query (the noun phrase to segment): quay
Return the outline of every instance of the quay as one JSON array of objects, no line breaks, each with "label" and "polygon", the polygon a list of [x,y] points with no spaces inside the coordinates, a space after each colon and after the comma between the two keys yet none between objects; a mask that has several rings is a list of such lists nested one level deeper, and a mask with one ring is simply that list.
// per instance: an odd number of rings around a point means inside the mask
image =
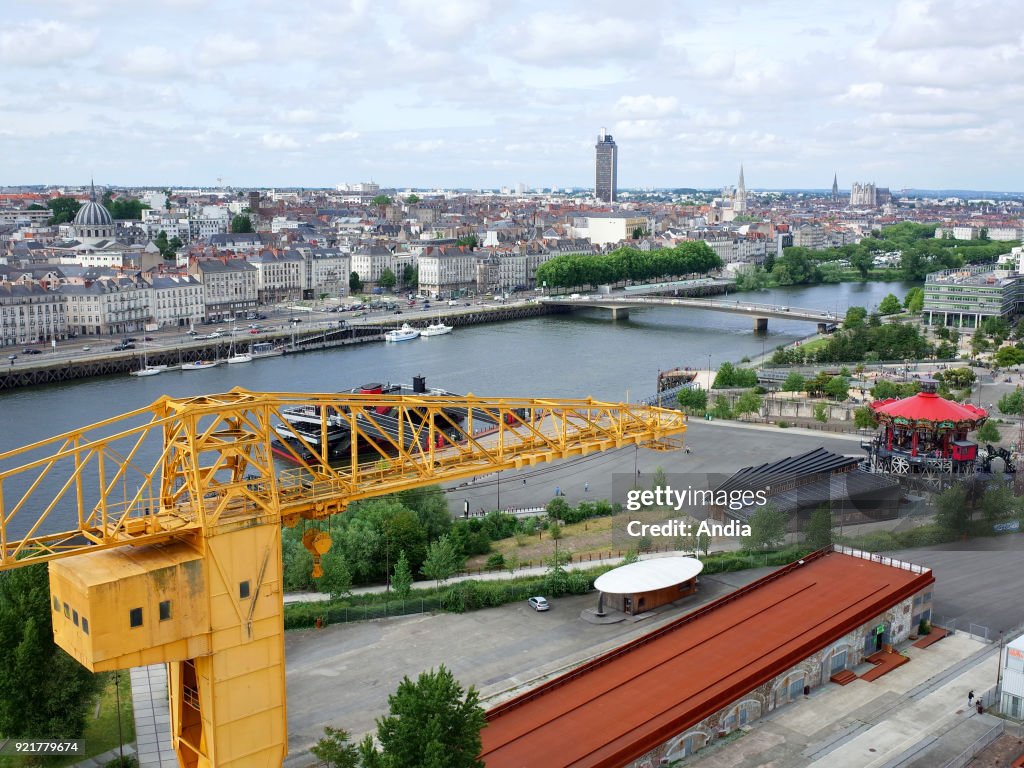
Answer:
[{"label": "quay", "polygon": [[[144,353],[149,365],[165,365],[170,369],[199,360],[226,359],[230,353],[233,338],[227,336],[214,340],[206,339],[176,343],[173,347],[152,347],[122,352],[81,353],[81,357],[47,359],[49,355],[39,355],[40,361],[27,357],[0,368],[0,391],[105,376],[125,375],[142,367]],[[462,307],[439,311],[426,317],[403,321],[400,317],[385,316],[358,323],[349,322],[306,330],[279,330],[252,336],[237,335],[234,339],[235,350],[240,353],[247,352],[252,344],[270,342],[283,347],[286,354],[345,347],[355,344],[382,342],[386,331],[404,322],[417,326],[424,326],[439,318],[456,328],[564,313],[568,309],[536,303],[514,305]],[[108,344],[115,339],[89,337],[88,341],[97,345]]]}]

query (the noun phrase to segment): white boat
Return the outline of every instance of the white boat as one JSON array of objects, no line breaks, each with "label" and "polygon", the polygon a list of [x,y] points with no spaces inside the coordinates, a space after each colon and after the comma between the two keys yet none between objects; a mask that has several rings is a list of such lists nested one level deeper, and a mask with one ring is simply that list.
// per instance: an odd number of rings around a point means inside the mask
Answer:
[{"label": "white boat", "polygon": [[185,371],[198,370],[203,370],[209,368],[216,367],[221,362],[217,360],[200,360],[195,362],[183,363],[180,369]]},{"label": "white boat", "polygon": [[249,354],[243,354],[236,354],[231,356],[227,358],[227,363],[232,364],[247,363],[252,362],[253,356]]},{"label": "white boat", "polygon": [[284,351],[282,347],[278,347],[269,342],[259,342],[251,345],[249,353],[252,359],[258,359],[277,356],[281,356]]},{"label": "white boat", "polygon": [[385,333],[385,340],[389,342],[398,342],[411,340],[420,337],[420,331],[412,327],[408,323],[404,323],[400,329],[393,329]]},{"label": "white boat", "polygon": [[453,332],[453,326],[448,326],[439,320],[420,330],[420,337],[427,337],[447,334]]},{"label": "white boat", "polygon": [[157,375],[163,372],[166,368],[166,366],[149,366],[147,365],[135,371],[130,372],[130,376],[141,377],[145,377]]}]

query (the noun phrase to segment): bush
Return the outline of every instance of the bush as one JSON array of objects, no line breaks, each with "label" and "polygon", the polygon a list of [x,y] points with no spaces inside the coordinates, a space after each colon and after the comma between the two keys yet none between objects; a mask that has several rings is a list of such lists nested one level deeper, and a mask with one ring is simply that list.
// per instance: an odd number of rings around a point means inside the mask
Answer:
[{"label": "bush", "polygon": [[918,630],[918,634],[922,636],[930,634],[931,630],[931,624],[929,620],[922,618],[919,623]]},{"label": "bush", "polygon": [[491,554],[488,558],[485,565],[485,569],[490,570],[503,570],[505,567],[505,559],[502,553],[497,552]]},{"label": "bush", "polygon": [[779,420],[776,422],[776,426],[780,428],[788,428],[790,425],[788,421],[784,420]]},{"label": "bush", "polygon": [[104,764],[104,768],[139,768],[139,761],[136,755],[124,755],[123,757],[119,756],[105,763]]}]

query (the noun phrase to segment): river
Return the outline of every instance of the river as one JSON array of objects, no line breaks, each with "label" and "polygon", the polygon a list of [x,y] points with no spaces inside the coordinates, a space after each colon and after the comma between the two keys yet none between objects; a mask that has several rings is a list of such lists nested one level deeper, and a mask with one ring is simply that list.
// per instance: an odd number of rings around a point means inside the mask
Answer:
[{"label": "river", "polygon": [[[409,382],[416,373],[426,375],[428,385],[483,396],[584,397],[616,401],[634,401],[654,393],[658,371],[683,366],[706,369],[726,361],[737,362],[814,333],[813,323],[771,319],[767,333],[754,333],[751,317],[702,310],[662,307],[632,310],[629,319],[613,321],[599,311],[461,328],[448,335],[395,344],[374,344],[260,360],[244,365],[223,366],[203,371],[171,371],[150,378],[112,377],[0,392],[0,452],[147,405],[161,396],[182,397],[226,391],[238,386],[257,391],[334,392],[374,381]],[[741,295],[751,301],[842,313],[849,305],[876,306],[888,292],[902,297],[911,284],[887,283],[843,283],[805,287],[785,287]]]}]

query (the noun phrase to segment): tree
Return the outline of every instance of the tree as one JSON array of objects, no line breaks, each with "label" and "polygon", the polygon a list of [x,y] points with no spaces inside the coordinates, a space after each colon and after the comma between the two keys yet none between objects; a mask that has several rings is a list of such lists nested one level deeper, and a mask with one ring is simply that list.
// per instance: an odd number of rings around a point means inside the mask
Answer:
[{"label": "tree", "polygon": [[5,661],[0,667],[0,734],[15,738],[44,736],[49,739],[80,739],[84,731],[90,702],[97,689],[97,678],[55,644],[52,635],[51,616],[70,622],[71,618],[52,612],[47,565],[37,564],[0,573],[0,657]]},{"label": "tree", "polygon": [[739,397],[733,407],[733,414],[738,417],[750,413],[756,414],[760,412],[762,405],[762,398],[753,390],[746,390]]},{"label": "tree", "polygon": [[438,582],[445,581],[461,569],[464,561],[448,534],[447,533],[428,545],[424,562],[421,570],[425,576]]},{"label": "tree", "polygon": [[862,406],[854,409],[854,422],[857,429],[871,429],[876,425],[870,408],[866,406]]},{"label": "tree", "polygon": [[806,378],[796,371],[790,371],[780,388],[788,392],[800,392],[805,390],[806,386]]},{"label": "tree", "polygon": [[474,234],[473,234],[457,239],[454,245],[460,246],[464,246],[472,250],[473,250],[479,246],[479,238]]},{"label": "tree", "polygon": [[786,514],[769,503],[758,508],[750,517],[751,534],[743,543],[743,549],[756,551],[776,549],[784,540],[788,520]]},{"label": "tree", "polygon": [[169,243],[166,232],[164,230],[160,230],[157,235],[154,241],[154,245],[158,248],[162,256],[166,257],[169,247]]},{"label": "tree", "polygon": [[1015,513],[1017,506],[1017,500],[1011,488],[1001,482],[994,482],[987,487],[981,499],[980,507],[986,521],[990,523],[994,523],[1003,518],[1010,516]]},{"label": "tree", "polygon": [[322,558],[321,563],[323,574],[317,581],[318,588],[330,594],[331,599],[337,599],[350,593],[352,585],[352,576],[345,558],[343,554],[335,549],[330,549]]},{"label": "tree", "polygon": [[703,553],[706,558],[708,556],[711,540],[710,534],[705,531],[701,531],[697,536],[696,543],[697,549]]},{"label": "tree", "polygon": [[1024,393],[1019,386],[1014,391],[1003,396],[998,401],[997,406],[1000,412],[1009,415],[1018,415],[1024,413]]},{"label": "tree", "polygon": [[688,413],[703,413],[707,408],[707,390],[694,387],[681,390],[677,395],[677,401],[682,409]]},{"label": "tree", "polygon": [[1007,368],[1024,363],[1024,350],[1014,346],[1005,346],[998,349],[994,356],[994,360],[997,365],[1002,368]]},{"label": "tree", "polygon": [[896,314],[902,311],[902,305],[897,297],[893,294],[889,292],[882,300],[879,305],[878,310],[879,314],[886,315]]},{"label": "tree", "polygon": [[864,307],[856,306],[852,306],[847,309],[844,321],[844,328],[848,329],[855,328],[862,326],[867,316],[867,311]]},{"label": "tree", "polygon": [[480,733],[486,722],[477,691],[472,687],[465,691],[443,664],[438,670],[421,673],[415,683],[405,676],[395,693],[389,696],[389,715],[377,720],[377,739],[380,744],[379,752],[368,735],[360,747],[364,768],[485,768],[478,756],[482,747]]},{"label": "tree", "polygon": [[378,283],[384,288],[390,290],[394,288],[397,283],[397,279],[393,271],[389,268],[385,267],[382,272]]},{"label": "tree", "polygon": [[978,430],[975,435],[975,439],[980,443],[994,444],[999,442],[1001,438],[999,431],[992,420],[987,420]]},{"label": "tree", "polygon": [[825,393],[831,397],[838,400],[845,400],[848,396],[849,382],[844,376],[832,376],[829,380],[825,387]]},{"label": "tree", "polygon": [[402,271],[401,282],[402,285],[410,288],[415,288],[418,284],[418,270],[410,264],[405,264]]},{"label": "tree", "polygon": [[47,207],[53,212],[47,224],[54,225],[71,222],[81,207],[81,203],[73,198],[67,197],[59,197],[51,199],[47,203]]},{"label": "tree", "polygon": [[405,199],[406,204],[410,205],[414,205],[418,203],[421,199],[418,195],[414,194],[409,194]]},{"label": "tree", "polygon": [[920,287],[913,287],[907,293],[904,300],[904,306],[906,310],[913,314],[918,314],[923,310],[924,302],[924,290]]},{"label": "tree", "polygon": [[562,528],[557,519],[552,519],[548,527],[548,532],[551,539],[556,541],[562,538],[563,533]]},{"label": "tree", "polygon": [[349,284],[350,293],[357,293],[361,291],[363,287],[360,277],[357,272],[354,271],[350,273]]},{"label": "tree", "polygon": [[816,549],[820,549],[831,545],[833,541],[832,522],[831,511],[827,505],[821,505],[811,515],[805,533],[805,542],[810,546]]},{"label": "tree", "polygon": [[395,565],[391,583],[396,595],[402,600],[406,600],[410,596],[413,579],[408,560],[404,548],[400,553],[399,558]]},{"label": "tree", "polygon": [[967,491],[964,485],[959,483],[951,486],[935,498],[936,514],[936,523],[942,528],[956,535],[965,535],[969,532],[972,516],[972,512],[967,503]]},{"label": "tree", "polygon": [[710,412],[715,418],[724,419],[731,419],[733,416],[728,400],[724,395],[718,395],[715,400]]},{"label": "tree", "polygon": [[326,726],[324,730],[324,735],[310,750],[312,754],[329,768],[360,768],[360,759],[359,752],[356,746],[349,743],[349,735],[347,731]]},{"label": "tree", "polygon": [[821,423],[827,423],[828,419],[828,415],[827,406],[823,403],[816,403],[813,410],[814,419]]},{"label": "tree", "polygon": [[861,248],[851,255],[849,259],[850,263],[858,272],[862,281],[867,279],[870,270],[873,266],[874,260],[872,253],[865,248]]},{"label": "tree", "polygon": [[231,222],[230,229],[231,233],[253,233],[254,231],[252,221],[250,216],[245,214],[239,214],[234,216]]},{"label": "tree", "polygon": [[383,213],[383,209],[392,204],[392,198],[385,194],[378,194],[371,200],[371,204],[378,207]]}]

